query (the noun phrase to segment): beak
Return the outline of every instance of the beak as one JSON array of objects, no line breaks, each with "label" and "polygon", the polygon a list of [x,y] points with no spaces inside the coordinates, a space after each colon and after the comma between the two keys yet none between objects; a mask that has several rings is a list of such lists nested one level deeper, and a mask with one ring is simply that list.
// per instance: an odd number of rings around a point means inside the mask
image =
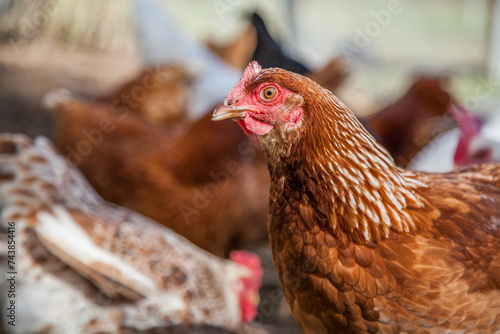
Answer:
[{"label": "beak", "polygon": [[233,118],[244,118],[246,114],[247,111],[253,111],[249,108],[244,106],[231,106],[227,105],[226,101],[223,101],[225,102],[216,107],[213,113],[212,118],[213,121],[218,121]]}]

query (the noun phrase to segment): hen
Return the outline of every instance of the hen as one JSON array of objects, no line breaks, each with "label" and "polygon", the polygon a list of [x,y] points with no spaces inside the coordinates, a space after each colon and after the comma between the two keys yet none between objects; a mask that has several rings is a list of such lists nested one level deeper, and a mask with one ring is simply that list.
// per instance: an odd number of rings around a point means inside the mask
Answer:
[{"label": "hen", "polygon": [[130,112],[138,114],[152,122],[158,124],[166,124],[178,122],[187,119],[187,103],[190,83],[192,76],[188,71],[181,66],[173,65],[165,65],[161,66],[151,66],[142,71],[138,76],[110,94],[102,97],[99,100],[105,103],[109,103],[113,108],[122,112]]},{"label": "hen", "polygon": [[495,333],[500,331],[500,177],[500,164],[486,164],[465,168],[446,174],[415,172],[396,167],[386,150],[376,142],[360,124],[349,109],[330,92],[305,77],[276,68],[262,70],[258,63],[250,63],[243,77],[213,114],[213,120],[234,118],[245,131],[258,134],[266,154],[271,178],[269,231],[274,262],[287,299],[295,318],[305,333],[442,333],[447,332],[474,333]]},{"label": "hen", "polygon": [[423,147],[434,138],[444,125],[443,117],[451,107],[451,95],[443,88],[444,78],[427,76],[417,79],[403,96],[396,102],[384,108],[373,115],[360,120],[363,124],[389,152],[398,166],[405,167],[418,152]]},{"label": "hen", "polygon": [[[231,261],[221,259],[196,247],[187,240],[147,218],[131,211],[103,201],[89,185],[77,169],[69,165],[66,160],[57,154],[46,138],[38,138],[34,142],[21,135],[0,135],[0,201],[3,229],[7,230],[7,221],[13,228],[12,239],[16,243],[18,251],[14,258],[10,258],[11,271],[16,271],[17,324],[14,328],[16,333],[48,332],[53,333],[116,333],[131,329],[142,330],[186,323],[214,325],[236,330],[255,316],[258,290],[262,273],[257,255],[241,252],[232,252]],[[6,293],[3,297],[8,302]]]},{"label": "hen", "polygon": [[220,256],[228,254],[228,250],[242,247],[252,242],[267,240],[267,196],[269,181],[264,156],[253,139],[244,135],[235,123],[212,123],[208,114],[188,127],[180,126],[163,127],[155,126],[131,113],[117,112],[106,105],[54,93],[46,98],[52,106],[55,119],[56,141],[62,153],[82,171],[92,185],[104,199],[126,207],[146,215],[179,233],[200,247]]}]

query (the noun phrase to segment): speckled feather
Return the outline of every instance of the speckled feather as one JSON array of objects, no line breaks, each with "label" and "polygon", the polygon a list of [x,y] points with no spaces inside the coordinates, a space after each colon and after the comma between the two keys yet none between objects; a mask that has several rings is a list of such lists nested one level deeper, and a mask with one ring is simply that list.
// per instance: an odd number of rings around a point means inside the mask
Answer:
[{"label": "speckled feather", "polygon": [[90,186],[75,167],[70,167],[45,138],[39,138],[33,142],[22,135],[1,135],[0,140],[0,202],[3,222],[16,221],[17,262],[18,326],[14,327],[17,333],[49,332],[54,333],[70,332],[77,333],[118,332],[125,329],[141,330],[168,326],[183,323],[194,323],[220,326],[234,330],[242,325],[238,291],[241,279],[251,276],[249,268],[217,257],[196,247],[183,237],[139,214],[103,201]]},{"label": "speckled feather", "polygon": [[466,168],[447,174],[428,174],[404,170],[395,166],[389,155],[366,131],[347,108],[335,96],[307,78],[279,69],[265,69],[254,73],[251,78],[245,78],[245,92],[251,95],[253,89],[266,82],[277,84],[303,99],[303,116],[298,126],[290,127],[277,123],[272,131],[260,138],[267,156],[271,176],[269,232],[275,265],[293,314],[305,333],[493,333],[500,330],[500,166],[491,164]]}]

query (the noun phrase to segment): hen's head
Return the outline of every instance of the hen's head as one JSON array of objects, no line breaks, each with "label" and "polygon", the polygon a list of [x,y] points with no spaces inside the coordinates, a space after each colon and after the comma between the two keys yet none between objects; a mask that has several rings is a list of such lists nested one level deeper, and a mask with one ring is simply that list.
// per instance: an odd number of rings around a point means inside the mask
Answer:
[{"label": "hen's head", "polygon": [[[343,133],[356,133],[365,131],[351,112],[333,94],[306,77],[277,68],[262,69],[255,61],[248,65],[240,82],[235,85],[222,104],[217,107],[213,114],[213,120],[221,120],[231,118],[237,121],[247,134],[254,133],[260,136],[261,141],[266,152],[277,159],[281,156],[290,156],[291,147],[298,147],[297,143],[307,137],[308,150],[314,149],[315,144],[321,145],[322,139],[331,138],[330,132]],[[330,143],[335,146],[335,141]]]},{"label": "hen's head", "polygon": [[293,128],[297,126],[302,117],[302,106],[304,102],[303,98],[298,94],[290,90],[278,80],[277,74],[289,73],[282,70],[272,69],[275,75],[271,75],[270,70],[262,70],[260,66],[256,62],[252,62],[246,69],[242,79],[232,90],[221,105],[214,111],[213,120],[221,120],[234,117],[247,134],[255,133],[262,136],[267,134],[276,127],[289,128]]}]

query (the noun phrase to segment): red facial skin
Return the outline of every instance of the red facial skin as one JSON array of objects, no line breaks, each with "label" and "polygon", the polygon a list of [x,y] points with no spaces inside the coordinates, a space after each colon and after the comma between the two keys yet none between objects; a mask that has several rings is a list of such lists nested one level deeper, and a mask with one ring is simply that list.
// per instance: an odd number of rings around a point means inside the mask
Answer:
[{"label": "red facial skin", "polygon": [[[276,125],[281,123],[287,126],[294,126],[300,121],[302,114],[302,110],[301,106],[293,108],[287,107],[287,98],[293,98],[294,93],[285,88],[273,83],[262,83],[250,92],[245,91],[243,84],[246,78],[250,78],[254,76],[256,71],[260,71],[260,65],[258,69],[254,69],[250,67],[246,69],[243,78],[232,90],[226,98],[226,106],[235,106],[245,108],[245,117],[237,119],[238,124],[242,127],[246,134],[254,133],[261,136],[266,134],[273,129]],[[264,92],[268,89],[275,89],[275,95],[272,97],[265,97]]]}]

